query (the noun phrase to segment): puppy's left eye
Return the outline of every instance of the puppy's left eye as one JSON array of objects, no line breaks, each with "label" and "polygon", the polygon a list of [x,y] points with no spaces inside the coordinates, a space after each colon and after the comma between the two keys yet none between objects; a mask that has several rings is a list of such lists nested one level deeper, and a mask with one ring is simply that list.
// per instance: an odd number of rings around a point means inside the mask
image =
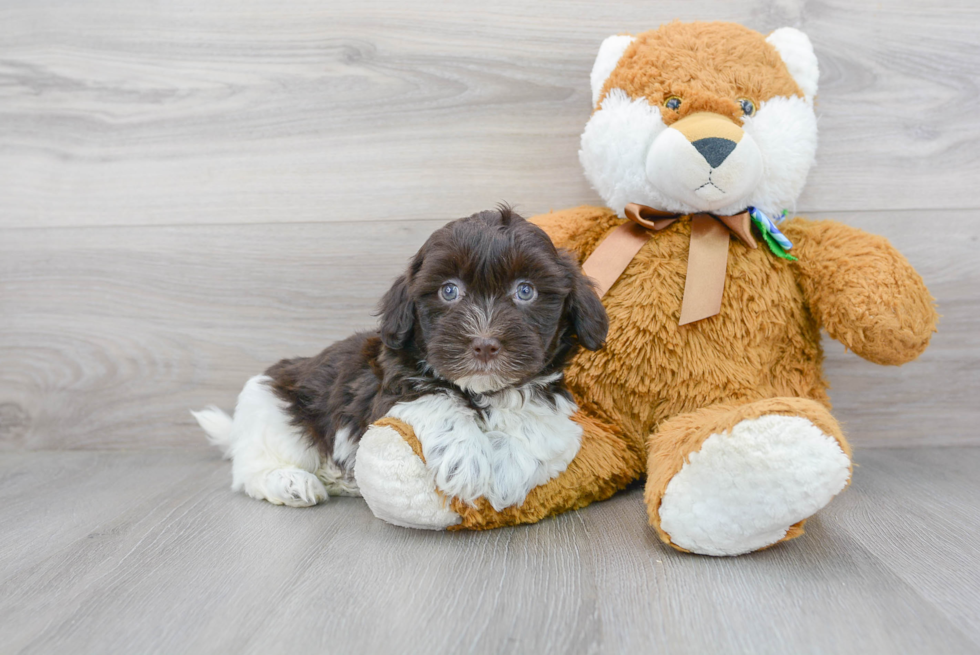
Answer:
[{"label": "puppy's left eye", "polygon": [[537,293],[535,287],[531,284],[527,282],[523,282],[518,284],[514,295],[517,300],[524,302],[530,302],[536,297]]},{"label": "puppy's left eye", "polygon": [[750,100],[746,98],[743,98],[738,100],[740,107],[743,111],[743,115],[748,116],[753,116],[756,110],[755,104]]}]

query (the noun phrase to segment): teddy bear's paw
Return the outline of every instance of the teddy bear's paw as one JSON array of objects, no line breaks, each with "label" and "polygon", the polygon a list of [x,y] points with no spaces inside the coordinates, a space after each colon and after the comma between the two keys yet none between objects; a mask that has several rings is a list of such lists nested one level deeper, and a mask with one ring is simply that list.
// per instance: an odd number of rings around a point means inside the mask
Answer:
[{"label": "teddy bear's paw", "polygon": [[825,434],[807,419],[795,416],[764,415],[739,422],[730,431],[711,435],[668,484],[659,508],[661,526],[675,545],[695,553],[719,556],[747,553],[774,544],[785,537],[789,528],[818,511],[846,486],[850,475],[850,460],[834,438]]},{"label": "teddy bear's paw", "polygon": [[397,430],[387,425],[372,425],[361,439],[355,463],[355,478],[361,494],[376,517],[393,524],[405,527],[440,530],[459,523],[462,518],[451,509],[445,498],[437,492],[433,475]]}]

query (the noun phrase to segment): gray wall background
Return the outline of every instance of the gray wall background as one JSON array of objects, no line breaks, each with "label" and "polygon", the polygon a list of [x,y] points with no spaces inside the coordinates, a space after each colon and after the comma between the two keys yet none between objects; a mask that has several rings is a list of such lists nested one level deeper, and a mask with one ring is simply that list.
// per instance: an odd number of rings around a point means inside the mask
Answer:
[{"label": "gray wall background", "polygon": [[125,2],[53,0],[45,2],[0,2],[0,450],[206,448],[186,409],[212,402],[230,408],[244,380],[281,357],[312,353],[356,328],[371,327],[373,304],[431,230],[446,221],[506,200],[527,215],[599,200],[586,183],[577,160],[578,136],[590,114],[589,71],[600,40],[611,33],[643,31],[671,18],[732,20],[765,32],[786,25],[801,27],[813,40],[822,69],[818,105],[822,144],[798,211],[811,217],[832,218],[887,236],[919,269],[936,297],[944,319],[931,347],[919,361],[898,369],[873,366],[827,341],[829,379],[837,413],[856,446],[980,444],[980,337],[974,324],[980,316],[980,199],[980,7],[973,1],[944,2],[941,9],[922,0],[884,2],[715,0],[495,3],[368,1]]}]

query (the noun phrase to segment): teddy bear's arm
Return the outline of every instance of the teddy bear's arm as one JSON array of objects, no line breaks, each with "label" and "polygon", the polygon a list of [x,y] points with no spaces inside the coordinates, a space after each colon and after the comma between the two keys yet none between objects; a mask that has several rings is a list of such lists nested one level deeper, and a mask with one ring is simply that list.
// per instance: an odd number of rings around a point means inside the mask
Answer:
[{"label": "teddy bear's arm", "polygon": [[556,246],[571,251],[581,261],[595,248],[602,235],[615,224],[621,221],[614,212],[606,208],[585,205],[573,208],[531,217],[530,221],[544,230]]},{"label": "teddy bear's arm", "polygon": [[533,522],[610,497],[643,474],[644,458],[612,427],[579,411],[572,418],[583,427],[581,447],[564,472],[530,491],[522,504],[496,511],[485,497],[471,503],[448,497],[436,483],[436,477],[427,467],[422,445],[412,427],[402,420],[389,417],[381,419],[370,427],[362,439],[355,464],[355,476],[361,493],[375,515],[392,524],[420,529],[479,530]]},{"label": "teddy bear's arm", "polygon": [[565,471],[549,481],[531,490],[521,505],[508,507],[500,511],[495,510],[485,498],[479,499],[472,505],[455,498],[450,501],[450,508],[461,518],[458,523],[446,527],[450,530],[482,530],[505,526],[536,522],[559,513],[584,507],[590,503],[606,499],[627,486],[643,473],[644,458],[611,426],[580,411],[572,419],[583,427],[581,448]]},{"label": "teddy bear's arm", "polygon": [[795,245],[791,253],[799,259],[795,264],[799,282],[813,315],[831,336],[862,357],[877,364],[898,365],[914,360],[926,349],[938,318],[933,299],[920,276],[909,263],[885,238],[833,221],[809,221],[797,218],[785,224],[784,232]]}]

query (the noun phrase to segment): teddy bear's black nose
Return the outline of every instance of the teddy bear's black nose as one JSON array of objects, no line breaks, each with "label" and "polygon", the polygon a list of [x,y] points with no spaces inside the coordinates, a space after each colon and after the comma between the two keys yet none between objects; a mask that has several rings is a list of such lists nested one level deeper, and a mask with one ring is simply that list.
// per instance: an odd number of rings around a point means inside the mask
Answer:
[{"label": "teddy bear's black nose", "polygon": [[709,137],[693,141],[692,144],[708,163],[713,168],[720,166],[736,147],[738,143],[728,139],[716,137]]}]

